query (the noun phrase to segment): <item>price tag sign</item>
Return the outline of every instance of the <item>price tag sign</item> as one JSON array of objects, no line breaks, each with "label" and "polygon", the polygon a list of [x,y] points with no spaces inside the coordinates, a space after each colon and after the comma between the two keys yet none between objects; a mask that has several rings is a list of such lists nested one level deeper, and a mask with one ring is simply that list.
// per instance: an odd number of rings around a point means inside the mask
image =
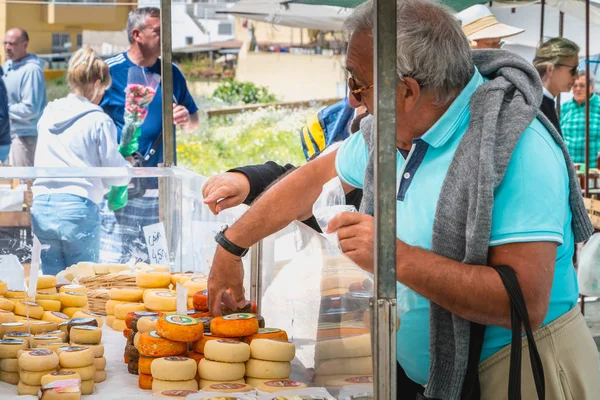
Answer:
[{"label": "price tag sign", "polygon": [[160,222],[155,224],[146,226],[143,229],[145,239],[151,264],[155,264],[169,266],[169,255],[165,231],[163,222]]},{"label": "price tag sign", "polygon": [[28,293],[28,297],[34,300],[36,294],[38,277],[40,269],[41,257],[41,253],[42,247],[40,242],[38,238],[34,235],[33,240],[32,255],[32,259],[30,268]]},{"label": "price tag sign", "polygon": [[187,315],[187,305],[188,293],[188,289],[182,285],[178,282],[176,286],[176,299],[177,303],[176,304],[177,314],[183,315]]}]

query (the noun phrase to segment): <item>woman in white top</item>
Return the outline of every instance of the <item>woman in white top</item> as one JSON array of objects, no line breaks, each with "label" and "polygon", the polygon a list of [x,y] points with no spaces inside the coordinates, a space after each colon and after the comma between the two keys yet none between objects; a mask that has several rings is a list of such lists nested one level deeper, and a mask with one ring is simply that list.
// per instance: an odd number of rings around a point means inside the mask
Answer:
[{"label": "woman in white top", "polygon": [[[38,139],[34,167],[57,168],[130,167],[130,163],[118,152],[116,125],[98,104],[111,84],[109,66],[90,49],[80,49],[70,59],[66,78],[72,91],[67,97],[56,100],[47,105],[38,124]],[[41,256],[43,273],[54,275],[71,265],[81,261],[97,262],[100,243],[100,211],[98,205],[106,189],[111,185],[128,185],[129,178],[102,179],[98,178],[55,178],[36,180],[33,187],[34,198],[31,212],[34,232],[43,246]]]}]

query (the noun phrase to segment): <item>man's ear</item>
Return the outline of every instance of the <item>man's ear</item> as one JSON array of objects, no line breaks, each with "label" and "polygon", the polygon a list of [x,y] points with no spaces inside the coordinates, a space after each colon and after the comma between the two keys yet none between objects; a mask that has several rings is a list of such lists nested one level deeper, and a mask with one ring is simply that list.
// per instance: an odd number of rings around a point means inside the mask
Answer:
[{"label": "man's ear", "polygon": [[546,74],[551,74],[553,72],[554,66],[550,64],[549,64],[547,65],[546,66]]},{"label": "man's ear", "polygon": [[422,93],[422,90],[418,82],[414,79],[410,77],[405,77],[404,80],[399,82],[399,84],[405,87],[404,92],[404,112],[408,113],[413,110],[416,106],[419,100]]}]

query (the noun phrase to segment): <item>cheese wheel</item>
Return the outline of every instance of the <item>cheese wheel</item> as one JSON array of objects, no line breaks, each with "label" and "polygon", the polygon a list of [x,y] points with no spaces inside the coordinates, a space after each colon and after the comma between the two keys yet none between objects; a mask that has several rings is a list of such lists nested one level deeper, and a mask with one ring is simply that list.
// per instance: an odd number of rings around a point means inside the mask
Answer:
[{"label": "cheese wheel", "polygon": [[36,289],[39,290],[47,289],[51,288],[55,288],[57,284],[57,280],[56,276],[50,275],[41,275],[43,276],[38,276],[37,281]]},{"label": "cheese wheel", "polygon": [[141,335],[141,333],[140,332],[136,332],[134,336],[133,343],[134,347],[138,348],[139,346],[139,339]]},{"label": "cheese wheel", "polygon": [[126,345],[124,354],[125,356],[126,357],[131,360],[138,360],[140,356],[139,351],[132,345]]},{"label": "cheese wheel", "polygon": [[46,386],[53,382],[65,380],[76,380],[80,383],[81,379],[78,373],[71,371],[66,371],[58,372],[60,371],[55,371],[43,376],[42,376],[40,381],[42,386]]},{"label": "cheese wheel", "polygon": [[207,277],[201,276],[197,276],[190,279],[183,283],[183,286],[188,289],[188,294],[193,297],[194,293],[201,292],[207,289],[207,281],[208,283]]},{"label": "cheese wheel", "polygon": [[315,376],[315,386],[326,387],[342,387],[352,385],[369,384],[373,384],[373,377],[370,375],[363,376],[341,375],[326,375],[322,376]]},{"label": "cheese wheel", "polygon": [[96,357],[94,361],[94,366],[97,372],[98,371],[103,371],[105,370],[107,361],[105,357]]},{"label": "cheese wheel", "polygon": [[113,324],[115,319],[114,315],[107,315],[106,320],[106,325],[111,328]]},{"label": "cheese wheel", "polygon": [[4,335],[4,339],[6,340],[10,339],[23,340],[28,347],[31,347],[31,339],[33,336],[25,332],[9,332]]},{"label": "cheese wheel", "polygon": [[107,315],[114,315],[114,310],[116,306],[116,305],[129,303],[125,301],[109,300],[106,303],[105,308]]},{"label": "cheese wheel", "polygon": [[61,341],[66,342],[66,333],[59,329],[57,324],[57,329],[50,331],[45,332],[41,335],[48,336],[55,336],[61,339]]},{"label": "cheese wheel", "polygon": [[48,290],[36,293],[35,300],[36,298],[36,302],[38,302],[42,300],[49,301],[60,301],[60,297],[58,293],[59,292],[49,292]]},{"label": "cheese wheel", "polygon": [[281,391],[290,390],[302,389],[307,387],[307,385],[303,383],[287,379],[280,380],[269,380],[262,383],[256,388],[263,392],[269,393],[273,393]]},{"label": "cheese wheel", "polygon": [[69,321],[67,326],[68,332],[75,326],[90,326],[97,327],[98,325],[97,321],[93,318],[74,318]]},{"label": "cheese wheel", "polygon": [[285,379],[289,377],[291,372],[291,366],[289,362],[282,362],[258,360],[250,358],[246,363],[246,375],[254,378],[271,379]]},{"label": "cheese wheel", "polygon": [[156,331],[161,337],[175,341],[186,342],[191,342],[196,341],[202,338],[204,334],[204,327],[198,320],[198,319],[182,315],[174,314],[176,315],[171,315],[163,316],[158,319]]},{"label": "cheese wheel", "polygon": [[7,283],[1,280],[0,281],[0,296],[3,296],[8,290]]},{"label": "cheese wheel", "polygon": [[70,371],[78,373],[80,376],[82,381],[89,380],[93,380],[94,375],[96,371],[94,366],[93,365],[89,365],[89,366],[77,368],[65,367],[61,367],[59,371]]},{"label": "cheese wheel", "polygon": [[18,359],[14,359],[12,358],[10,359],[0,359],[0,371],[9,372],[18,372],[19,370],[18,363]]},{"label": "cheese wheel", "polygon": [[95,374],[93,379],[94,383],[100,383],[105,381],[107,376],[107,375],[106,371],[103,370],[99,371],[97,370]]},{"label": "cheese wheel", "polygon": [[175,356],[184,354],[187,349],[187,344],[183,342],[177,342],[163,338],[154,331],[144,333],[140,336],[139,345],[139,354],[154,357],[160,357]]},{"label": "cheese wheel", "polygon": [[90,395],[94,392],[95,384],[93,378],[89,380],[83,380],[82,379],[80,388],[82,396],[83,395]]},{"label": "cheese wheel", "polygon": [[151,317],[143,317],[138,320],[136,324],[139,333],[144,333],[156,330],[159,317],[157,316],[153,316]]},{"label": "cheese wheel", "polygon": [[69,318],[74,318],[74,315],[79,312],[84,311],[85,311],[85,308],[77,307],[63,307],[61,311],[63,313],[69,316]]},{"label": "cheese wheel", "polygon": [[242,378],[243,379],[239,379],[231,381],[216,381],[201,379],[199,379],[199,388],[202,390],[206,387],[217,384],[229,384],[238,383],[242,384],[246,383],[244,379]]},{"label": "cheese wheel", "polygon": [[96,359],[104,356],[105,349],[103,344],[90,344],[74,342],[73,341],[69,343],[71,347],[87,347],[91,349]]},{"label": "cheese wheel", "polygon": [[231,381],[243,378],[246,372],[246,369],[244,363],[225,363],[207,360],[205,357],[198,365],[198,372],[201,379],[217,381]]},{"label": "cheese wheel", "polygon": [[170,286],[171,280],[171,276],[169,272],[153,271],[141,271],[136,274],[136,286],[143,288],[166,288]]},{"label": "cheese wheel", "polygon": [[198,364],[201,360],[205,358],[206,357],[202,354],[191,351],[190,350],[186,356],[192,359]]},{"label": "cheese wheel", "polygon": [[250,344],[255,339],[274,339],[288,341],[288,336],[286,332],[280,329],[274,328],[260,328],[257,334],[247,336],[240,339],[245,343]]},{"label": "cheese wheel", "polygon": [[166,290],[152,290],[144,292],[143,296],[144,300],[144,304],[147,309],[153,311],[175,311],[177,306],[176,305],[176,294],[174,291]]},{"label": "cheese wheel", "polygon": [[254,388],[248,384],[236,382],[224,382],[220,383],[215,383],[202,387],[202,392],[209,392],[232,393],[238,393],[249,392],[254,390]]},{"label": "cheese wheel", "polygon": [[66,344],[62,342],[57,342],[55,343],[41,343],[35,348],[40,349],[46,349],[50,350],[57,353],[59,348],[64,346]]},{"label": "cheese wheel", "polygon": [[250,347],[248,344],[237,341],[227,340],[211,340],[206,343],[204,349],[204,354],[207,359],[214,361],[236,363],[246,362],[250,356]]},{"label": "cheese wheel", "polygon": [[141,311],[146,311],[146,308],[143,303],[122,303],[124,304],[119,304],[114,307],[114,314],[116,319],[125,320],[128,314],[132,312]]},{"label": "cheese wheel", "polygon": [[102,331],[100,328],[91,326],[73,326],[70,331],[69,336],[70,340],[76,343],[81,344],[87,345],[88,344],[92,345],[96,345],[100,343],[102,338]]},{"label": "cheese wheel", "polygon": [[197,373],[198,369],[196,362],[192,359],[185,357],[174,356],[170,357],[158,358],[151,363],[151,371],[152,375],[155,380],[172,381],[185,381],[194,379]]},{"label": "cheese wheel", "polygon": [[41,380],[43,376],[50,374],[56,371],[56,368],[44,371],[35,371],[19,370],[21,381],[25,384],[33,386],[41,386]]},{"label": "cheese wheel", "polygon": [[255,314],[243,313],[239,313],[211,319],[210,330],[213,335],[224,337],[239,337],[252,335],[258,333],[259,327],[258,320]]},{"label": "cheese wheel", "polygon": [[5,298],[0,298],[0,310],[3,310],[11,312],[14,310],[15,303]]},{"label": "cheese wheel", "polygon": [[0,381],[8,383],[12,385],[17,385],[20,380],[20,376],[18,372],[8,372],[0,371]]},{"label": "cheese wheel", "polygon": [[40,393],[41,395],[40,400],[81,400],[81,394],[80,387],[79,383],[75,381],[67,387],[62,383],[56,384],[52,383],[40,389]]},{"label": "cheese wheel", "polygon": [[115,318],[112,323],[112,329],[119,332],[123,332],[126,328],[126,324],[124,320],[119,319]]},{"label": "cheese wheel", "polygon": [[60,288],[59,293],[66,292],[75,292],[85,294],[87,295],[87,288],[84,286],[76,284],[70,284],[72,285],[67,285],[63,286]]},{"label": "cheese wheel", "polygon": [[53,322],[59,324],[59,323],[69,321],[70,317],[67,315],[63,313],[55,311],[45,311],[42,317],[42,321]]},{"label": "cheese wheel", "polygon": [[138,385],[140,389],[147,390],[152,390],[153,377],[149,374],[145,374],[141,373],[139,375],[138,381]]},{"label": "cheese wheel", "polygon": [[196,390],[165,390],[161,391],[153,392],[152,397],[163,398],[185,399],[189,396],[200,393]]},{"label": "cheese wheel", "polygon": [[45,310],[38,304],[33,302],[20,301],[15,304],[14,313],[16,315],[28,317],[36,319],[41,319]]},{"label": "cheese wheel", "polygon": [[370,333],[361,335],[332,339],[318,341],[315,346],[315,359],[319,360],[341,358],[360,357],[371,356],[372,353]]},{"label": "cheese wheel", "polygon": [[76,292],[61,292],[59,295],[61,304],[65,307],[80,307],[78,308],[84,307],[88,302],[86,293]]},{"label": "cheese wheel", "polygon": [[[46,295],[53,294],[58,294],[58,291],[56,287],[52,287],[50,288],[36,290],[36,298],[37,300],[37,295],[42,294]],[[57,278],[58,280],[58,276],[57,274]],[[53,300],[55,300],[54,298]]]},{"label": "cheese wheel", "polygon": [[372,364],[372,357],[368,356],[368,357],[343,358],[335,359],[329,359],[316,364],[315,375],[370,375],[373,373]]},{"label": "cheese wheel", "polygon": [[124,264],[110,264],[108,265],[109,273],[114,274],[116,274],[123,271],[127,271],[131,269],[130,268],[128,265]]},{"label": "cheese wheel", "polygon": [[140,355],[138,361],[139,372],[145,374],[152,374],[151,370],[151,366],[154,360],[159,359],[156,357],[152,357]]},{"label": "cheese wheel", "polygon": [[75,312],[73,316],[73,318],[92,318],[96,320],[98,324],[97,326],[101,329],[104,323],[102,315],[98,314],[85,310],[80,310],[76,312]]},{"label": "cheese wheel", "polygon": [[[143,311],[139,312],[134,312],[130,322],[130,328],[134,331],[138,333],[139,329],[137,325],[139,320],[144,317],[158,317],[158,313],[150,311]],[[156,329],[151,329],[154,330]]]},{"label": "cheese wheel", "polygon": [[[87,347],[79,346],[66,346],[59,349],[59,353],[58,356],[61,368],[81,368],[83,367],[92,366],[94,362],[94,354],[93,350]],[[83,375],[81,380],[88,380],[93,378],[86,379]]]},{"label": "cheese wheel", "polygon": [[107,264],[95,264],[93,267],[96,275],[105,275],[109,274],[109,268]]},{"label": "cheese wheel", "polygon": [[70,320],[59,323],[58,326],[59,330],[61,330],[66,336],[66,341],[68,338],[68,329]]},{"label": "cheese wheel", "polygon": [[218,340],[228,340],[239,341],[239,339],[235,338],[229,338],[221,337],[207,333],[202,337],[202,338],[193,344],[193,351],[197,352],[198,353],[204,354],[205,350],[206,343],[209,341]]},{"label": "cheese wheel", "polygon": [[19,381],[19,382],[17,386],[17,393],[20,395],[28,395],[37,396],[37,395],[41,388],[41,386],[33,386],[23,383],[23,381]]},{"label": "cheese wheel", "polygon": [[29,326],[30,331],[32,335],[37,335],[43,333],[45,333],[56,330],[58,329],[58,325],[56,322],[42,321],[30,321]]},{"label": "cheese wheel", "polygon": [[8,290],[4,295],[7,298],[24,298],[25,296],[25,292],[23,291]]},{"label": "cheese wheel", "polygon": [[0,324],[0,337],[3,337],[6,333],[11,332],[27,332],[29,326],[24,323],[19,321],[14,321],[16,322],[8,322]]},{"label": "cheese wheel", "polygon": [[155,392],[159,392],[167,390],[198,390],[198,382],[194,379],[183,381],[165,381],[153,378],[152,385],[152,389],[153,393]]},{"label": "cheese wheel", "polygon": [[38,304],[46,311],[60,311],[62,306],[60,301],[50,300],[44,300],[36,299],[37,304]]},{"label": "cheese wheel", "polygon": [[92,277],[96,275],[94,268],[95,263],[87,262],[79,262],[76,266],[72,266],[71,270],[74,276],[75,277],[79,278],[88,277]]},{"label": "cheese wheel", "polygon": [[273,339],[254,339],[250,345],[250,349],[251,357],[255,359],[270,361],[290,362],[295,358],[295,345],[288,341],[284,341]]},{"label": "cheese wheel", "polygon": [[197,310],[208,311],[208,290],[197,291],[193,296],[193,307]]},{"label": "cheese wheel", "polygon": [[64,342],[62,342],[61,338],[60,338],[56,336],[49,336],[39,335],[32,338],[31,339],[31,347],[35,349],[36,348],[40,347],[41,344],[59,344],[64,347]]},{"label": "cheese wheel", "polygon": [[[19,301],[24,301],[25,299],[25,297],[17,297],[13,298],[7,298],[16,305],[16,303],[21,302]],[[13,311],[14,313],[14,310]]]},{"label": "cheese wheel", "polygon": [[0,310],[0,324],[5,323],[15,322],[15,317],[14,313],[10,312],[11,311]]},{"label": "cheese wheel", "polygon": [[150,270],[161,272],[166,272],[170,274],[170,270],[169,266],[165,265],[157,264],[149,264],[148,266]]}]

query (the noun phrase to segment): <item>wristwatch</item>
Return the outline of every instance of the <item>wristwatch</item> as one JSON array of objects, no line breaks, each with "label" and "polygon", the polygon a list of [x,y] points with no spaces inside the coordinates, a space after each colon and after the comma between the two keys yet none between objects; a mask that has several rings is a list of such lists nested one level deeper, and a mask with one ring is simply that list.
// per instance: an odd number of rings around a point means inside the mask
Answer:
[{"label": "wristwatch", "polygon": [[235,244],[229,240],[225,237],[224,232],[228,229],[229,225],[224,225],[219,232],[215,235],[215,241],[224,249],[230,253],[236,256],[240,257],[244,257],[248,253],[249,249],[241,247]]}]

